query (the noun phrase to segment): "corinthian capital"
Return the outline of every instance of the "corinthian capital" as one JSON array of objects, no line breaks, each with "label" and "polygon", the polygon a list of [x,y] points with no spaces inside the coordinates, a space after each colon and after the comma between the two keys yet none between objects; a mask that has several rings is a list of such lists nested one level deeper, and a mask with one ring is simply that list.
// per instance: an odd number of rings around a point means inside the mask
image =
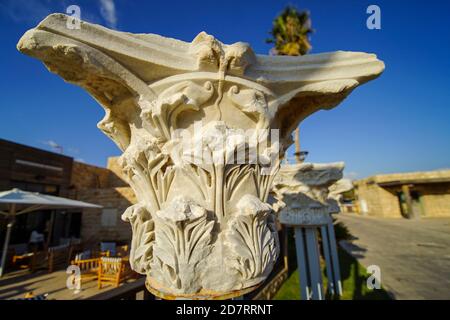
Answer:
[{"label": "corinthian capital", "polygon": [[121,165],[139,201],[124,213],[123,218],[132,224],[133,234],[130,262],[135,271],[147,275],[149,289],[162,297],[221,298],[242,294],[253,289],[268,276],[277,257],[279,248],[272,210],[266,202],[280,158],[291,143],[291,132],[304,118],[320,109],[328,109],[337,105],[357,86],[378,76],[385,66],[374,55],[354,52],[337,52],[299,57],[274,57],[255,54],[247,43],[224,44],[202,31],[191,43],[149,34],[133,34],[111,30],[81,21],[80,29],[68,29],[66,15],[56,14],[47,17],[35,28],[25,33],[18,43],[18,50],[42,61],[50,71],[88,91],[107,112],[97,126],[123,150]]},{"label": "corinthian capital", "polygon": [[288,164],[281,166],[280,172],[275,179],[272,191],[276,200],[278,200],[274,205],[274,209],[277,211],[279,220],[282,224],[297,226],[317,226],[326,224],[330,219],[330,212],[334,213],[339,212],[339,208],[335,208],[336,204],[331,197],[330,188],[338,182],[343,176],[344,163],[341,162],[325,164],[303,163],[294,165]]}]

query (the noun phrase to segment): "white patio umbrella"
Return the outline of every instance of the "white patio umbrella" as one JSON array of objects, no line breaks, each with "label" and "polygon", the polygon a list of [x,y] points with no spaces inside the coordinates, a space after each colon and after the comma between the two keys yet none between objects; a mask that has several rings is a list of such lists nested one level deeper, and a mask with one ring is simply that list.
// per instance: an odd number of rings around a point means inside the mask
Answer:
[{"label": "white patio umbrella", "polygon": [[11,232],[15,221],[15,216],[22,214],[38,210],[47,209],[57,209],[80,208],[102,208],[102,206],[75,200],[32,192],[23,191],[17,188],[0,192],[0,206],[5,205],[10,209],[7,211],[0,211],[0,214],[5,215],[9,220],[7,226],[6,234],[2,253],[0,269],[0,278],[3,274],[7,250],[8,249]]}]

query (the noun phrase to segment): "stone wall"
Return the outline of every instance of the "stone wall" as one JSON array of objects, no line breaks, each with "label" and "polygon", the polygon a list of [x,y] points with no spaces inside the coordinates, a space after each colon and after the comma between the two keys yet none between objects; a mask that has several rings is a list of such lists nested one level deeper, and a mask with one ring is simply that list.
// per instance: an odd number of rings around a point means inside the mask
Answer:
[{"label": "stone wall", "polygon": [[[89,202],[102,205],[104,209],[83,209],[81,233],[82,242],[94,244],[103,241],[130,242],[131,238],[131,228],[129,223],[121,220],[121,216],[127,207],[135,203],[136,199],[134,193],[130,187],[120,187],[116,188],[92,189],[78,190],[77,200]],[[109,218],[104,216],[109,214]]]},{"label": "stone wall", "polygon": [[425,217],[450,217],[450,183],[446,184],[439,184],[431,186],[422,192],[421,201],[423,211]]},{"label": "stone wall", "polygon": [[97,244],[101,241],[131,242],[131,228],[129,223],[122,221],[120,217],[127,207],[137,202],[133,191],[122,178],[122,174],[117,162],[117,158],[108,158],[108,168],[103,168],[78,162],[74,162],[72,173],[70,196],[71,198],[104,206],[103,209],[84,209],[82,215],[81,236],[84,243],[88,246]]},{"label": "stone wall", "polygon": [[109,186],[109,180],[110,172],[108,169],[95,166],[75,161],[74,160],[72,168],[71,183],[71,188],[74,189],[81,190],[89,188],[105,188]]},{"label": "stone wall", "polygon": [[[396,194],[391,191],[382,188],[378,185],[372,181],[362,180],[355,183],[356,187],[358,205],[360,214],[365,214],[369,216],[387,217],[398,218],[402,217],[399,202]],[[362,212],[362,208],[361,201],[366,201],[367,211],[366,213]]]},{"label": "stone wall", "polygon": [[118,161],[119,157],[109,157],[107,163],[107,169],[108,169],[110,173],[109,178],[109,186],[112,187],[123,187],[128,186],[127,180],[123,173],[121,168],[118,163]]},{"label": "stone wall", "polygon": [[382,208],[382,213],[384,217],[395,218],[402,218],[402,213],[399,200],[395,190],[391,189],[382,188],[377,186],[379,188],[378,193],[379,201]]}]

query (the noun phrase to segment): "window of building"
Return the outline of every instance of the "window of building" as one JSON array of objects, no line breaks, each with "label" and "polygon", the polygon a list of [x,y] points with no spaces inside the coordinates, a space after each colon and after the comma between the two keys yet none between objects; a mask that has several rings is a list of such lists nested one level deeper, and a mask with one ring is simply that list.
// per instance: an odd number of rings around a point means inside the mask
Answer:
[{"label": "window of building", "polygon": [[101,221],[101,225],[104,227],[112,227],[116,226],[117,222],[117,209],[115,208],[105,208],[102,210]]}]

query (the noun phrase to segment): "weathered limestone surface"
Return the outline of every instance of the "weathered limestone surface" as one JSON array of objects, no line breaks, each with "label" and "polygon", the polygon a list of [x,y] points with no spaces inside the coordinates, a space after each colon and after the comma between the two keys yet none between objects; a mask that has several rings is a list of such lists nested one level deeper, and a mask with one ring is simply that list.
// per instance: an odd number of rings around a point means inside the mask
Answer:
[{"label": "weathered limestone surface", "polygon": [[341,211],[340,206],[340,202],[342,198],[344,193],[353,189],[354,187],[352,181],[348,179],[341,179],[329,187],[328,204],[330,213],[338,213]]},{"label": "weathered limestone surface", "polygon": [[[48,69],[68,81],[84,88],[104,107],[106,114],[97,126],[115,142],[123,152],[120,164],[139,201],[122,215],[131,223],[133,234],[130,262],[134,270],[147,275],[149,287],[163,297],[218,298],[251,290],[268,276],[278,255],[279,247],[272,209],[266,202],[278,166],[278,160],[292,142],[291,133],[301,120],[318,110],[334,108],[357,86],[378,76],[385,67],[374,55],[354,52],[337,52],[298,57],[274,57],[255,54],[247,43],[223,44],[203,31],[190,43],[151,34],[133,34],[109,30],[100,26],[82,22],[79,29],[67,29],[67,15],[55,14],[49,16],[35,28],[25,33],[18,44],[19,51],[42,60]],[[256,152],[257,159],[246,157],[243,163],[233,162],[235,151]],[[186,149],[177,133],[181,128],[189,132],[194,143]],[[268,134],[267,129],[279,129],[279,140]],[[203,159],[196,159],[191,150],[201,149]],[[254,129],[249,139],[241,131]],[[229,138],[233,138],[234,143],[220,144]],[[196,130],[199,120],[203,124]]]},{"label": "weathered limestone surface", "polygon": [[306,163],[294,164],[287,164],[282,166],[275,180],[273,189],[274,197],[279,201],[273,205],[278,214],[279,219],[282,224],[307,226],[308,225],[325,225],[330,221],[330,212],[336,212],[334,207],[333,198],[330,198],[330,187],[337,183],[343,177],[344,162],[338,162],[339,163],[321,164]]}]

